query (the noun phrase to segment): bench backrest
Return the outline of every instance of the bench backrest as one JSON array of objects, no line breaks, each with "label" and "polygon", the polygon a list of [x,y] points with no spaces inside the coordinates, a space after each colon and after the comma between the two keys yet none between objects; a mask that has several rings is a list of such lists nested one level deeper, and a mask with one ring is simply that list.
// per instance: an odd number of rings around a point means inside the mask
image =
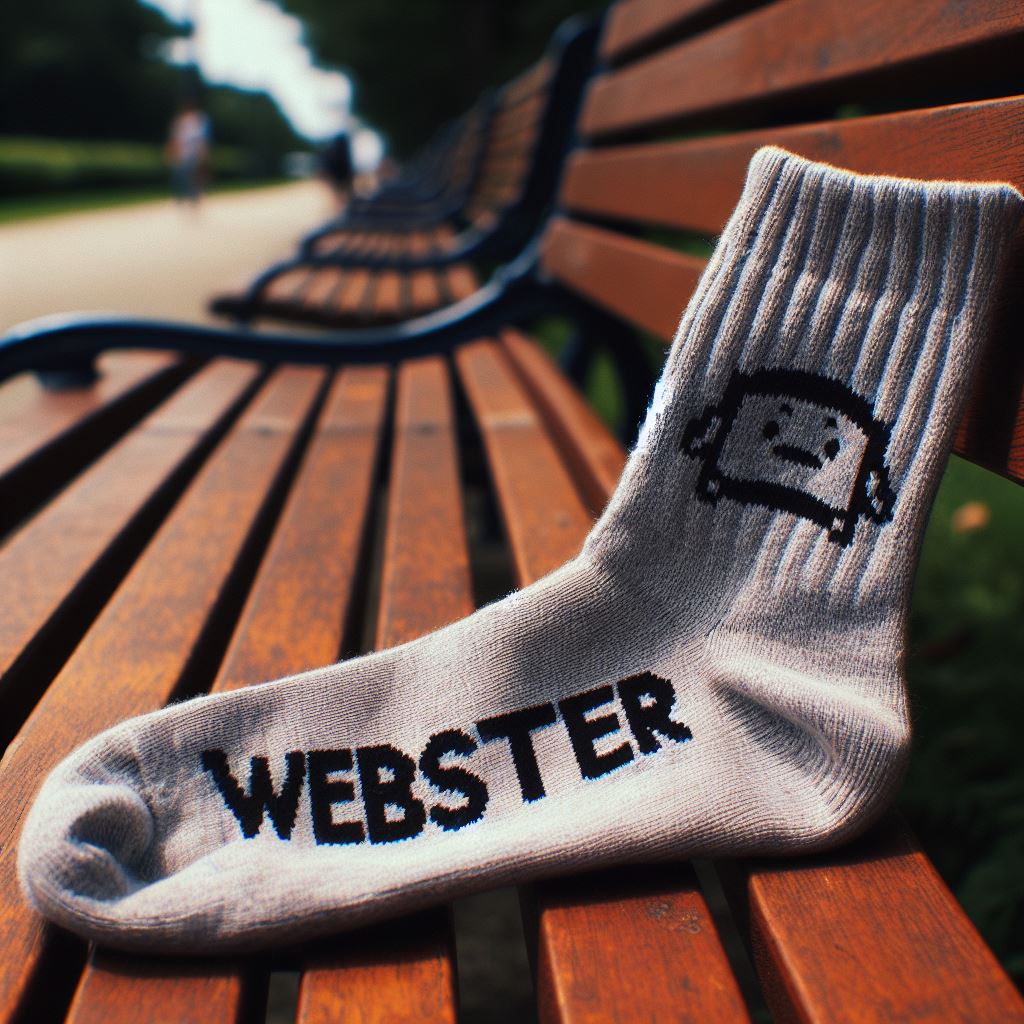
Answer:
[{"label": "bench backrest", "polygon": [[[605,66],[589,85],[578,128],[584,144],[570,156],[561,194],[564,215],[552,221],[545,239],[543,266],[560,283],[633,325],[668,341],[705,261],[682,250],[720,232],[738,197],[749,157],[761,145],[778,144],[807,157],[864,172],[916,177],[1008,181],[1024,189],[1024,104],[1019,75],[1024,49],[1024,5],[1000,0],[973,0],[968,5],[926,0],[895,4],[888,0],[778,0],[757,6],[719,0],[624,0],[610,11],[600,50]],[[994,330],[987,358],[956,442],[959,454],[1018,481],[1024,481],[1024,414],[1021,403],[1024,356],[1011,328],[1021,310],[1010,300]]]}]

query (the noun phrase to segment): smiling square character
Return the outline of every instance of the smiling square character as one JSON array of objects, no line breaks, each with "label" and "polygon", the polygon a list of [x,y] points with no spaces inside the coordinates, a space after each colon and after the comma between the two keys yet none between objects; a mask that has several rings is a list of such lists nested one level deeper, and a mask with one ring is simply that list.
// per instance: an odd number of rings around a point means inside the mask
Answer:
[{"label": "smiling square character", "polygon": [[743,503],[763,505],[810,519],[829,531],[829,539],[843,545],[850,544],[859,515],[879,523],[891,518],[894,500],[884,459],[890,429],[874,417],[870,403],[840,382],[804,372],[788,370],[763,370],[750,375],[735,371],[720,402],[710,406],[686,426],[681,447],[687,454],[704,459],[697,486],[698,497],[713,504],[723,497]]}]

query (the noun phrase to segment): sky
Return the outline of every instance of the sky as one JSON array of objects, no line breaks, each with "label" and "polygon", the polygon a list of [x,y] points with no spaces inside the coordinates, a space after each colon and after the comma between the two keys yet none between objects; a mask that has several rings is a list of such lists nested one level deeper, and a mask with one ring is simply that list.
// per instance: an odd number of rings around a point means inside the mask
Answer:
[{"label": "sky", "polygon": [[[341,130],[352,130],[352,84],[344,74],[315,67],[302,40],[302,23],[267,0],[142,0],[177,21],[192,20],[197,27],[195,39],[195,59],[206,80],[269,92],[298,131],[315,140],[325,139]],[[374,154],[379,158],[380,140],[376,133],[354,131],[353,142],[357,164],[375,163]],[[180,63],[190,58],[186,40],[174,40],[168,57]]]}]

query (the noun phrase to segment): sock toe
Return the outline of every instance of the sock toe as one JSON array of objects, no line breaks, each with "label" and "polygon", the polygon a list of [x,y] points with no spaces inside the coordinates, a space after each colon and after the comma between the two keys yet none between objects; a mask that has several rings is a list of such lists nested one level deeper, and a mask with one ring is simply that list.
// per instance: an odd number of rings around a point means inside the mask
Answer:
[{"label": "sock toe", "polygon": [[19,851],[19,873],[25,892],[40,911],[56,919],[71,921],[97,903],[112,903],[124,898],[145,885],[144,866],[153,847],[156,833],[153,814],[141,795],[128,785],[86,781],[80,776],[74,780],[51,777],[45,784],[26,822]]}]

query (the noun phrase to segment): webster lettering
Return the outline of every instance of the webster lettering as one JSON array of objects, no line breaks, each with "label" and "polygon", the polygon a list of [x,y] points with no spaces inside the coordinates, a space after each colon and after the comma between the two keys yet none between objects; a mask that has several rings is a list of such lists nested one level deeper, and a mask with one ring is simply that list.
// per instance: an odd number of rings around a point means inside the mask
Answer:
[{"label": "webster lettering", "polygon": [[562,724],[583,781],[597,779],[628,764],[638,756],[656,755],[665,742],[684,743],[693,738],[689,728],[672,716],[677,697],[671,681],[646,672],[613,684],[606,684],[552,703],[540,704],[477,721],[475,729],[479,742],[467,730],[448,728],[432,735],[417,758],[391,744],[286,752],[272,768],[270,758],[261,754],[250,757],[247,787],[235,777],[224,750],[203,750],[199,761],[247,839],[256,837],[267,822],[280,840],[292,838],[305,787],[313,835],[317,845],[384,844],[414,838],[430,827],[453,832],[483,819],[489,803],[488,781],[471,769],[471,758],[483,744],[506,744],[509,765],[524,804],[545,798],[544,780],[533,738],[538,731]]}]

